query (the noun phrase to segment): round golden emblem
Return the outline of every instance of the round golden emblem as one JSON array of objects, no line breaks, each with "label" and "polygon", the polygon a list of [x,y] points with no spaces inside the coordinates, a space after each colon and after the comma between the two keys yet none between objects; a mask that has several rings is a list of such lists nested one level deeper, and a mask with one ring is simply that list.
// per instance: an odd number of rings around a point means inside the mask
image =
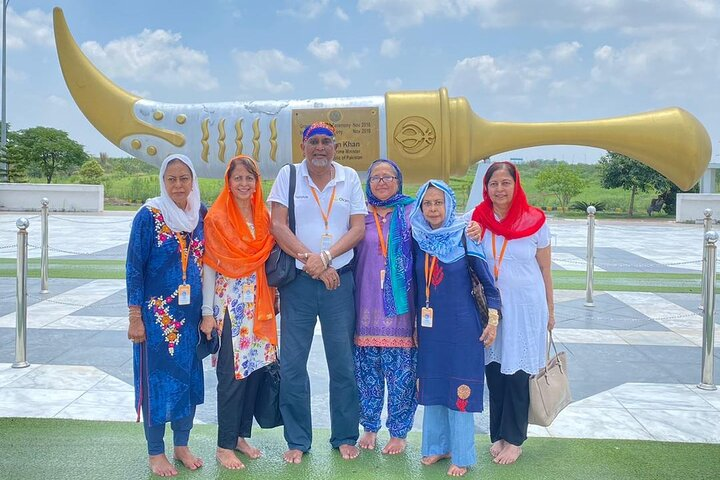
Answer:
[{"label": "round golden emblem", "polygon": [[427,154],[436,141],[436,133],[434,127],[427,119],[417,116],[411,116],[405,118],[398,123],[393,134],[393,139],[397,148],[410,155],[423,155]]},{"label": "round golden emblem", "polygon": [[464,384],[460,385],[457,389],[457,395],[460,399],[465,400],[471,395],[471,391],[470,387]]}]

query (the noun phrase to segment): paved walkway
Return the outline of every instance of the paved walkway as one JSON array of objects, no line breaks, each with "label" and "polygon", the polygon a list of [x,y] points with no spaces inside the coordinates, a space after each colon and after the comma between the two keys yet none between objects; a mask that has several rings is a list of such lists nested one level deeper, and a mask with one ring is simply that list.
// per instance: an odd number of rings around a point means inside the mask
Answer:
[{"label": "paved walkway", "polygon": [[[530,435],[587,438],[617,438],[720,443],[720,391],[708,392],[699,389],[702,334],[699,295],[622,292],[595,292],[595,308],[584,307],[584,292],[556,290],[557,346],[568,352],[571,386],[575,400],[549,428],[531,427]],[[50,417],[134,421],[131,349],[126,337],[126,310],[124,280],[50,280],[50,294],[39,295],[39,280],[29,279],[28,338],[28,369],[14,369],[15,313],[14,278],[0,278],[0,290],[9,294],[0,297],[0,416]],[[700,226],[658,223],[599,222],[596,232],[596,265],[605,271],[699,272],[703,230]],[[123,259],[132,213],[115,213],[102,215],[52,215],[50,222],[50,257],[113,259]],[[553,269],[584,270],[585,220],[550,220],[554,238]],[[321,339],[316,338],[309,363],[312,386],[313,421],[316,427],[329,427],[327,373]],[[0,258],[15,258],[16,215],[0,214]],[[206,402],[198,411],[198,422],[215,423],[215,375],[206,362]],[[31,219],[29,244],[40,245],[39,218]],[[476,415],[477,432],[487,432],[487,415]],[[715,348],[715,384],[720,383],[720,349]],[[418,430],[422,424],[422,408],[418,410],[415,425]],[[37,258],[40,249],[30,249],[30,255]],[[720,328],[716,326],[716,342],[720,345]]]}]

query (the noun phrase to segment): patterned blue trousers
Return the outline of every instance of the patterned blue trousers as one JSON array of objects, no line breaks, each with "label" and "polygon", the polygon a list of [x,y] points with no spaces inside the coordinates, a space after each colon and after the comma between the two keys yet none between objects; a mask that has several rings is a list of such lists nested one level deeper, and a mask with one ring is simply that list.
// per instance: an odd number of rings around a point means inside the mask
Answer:
[{"label": "patterned blue trousers", "polygon": [[356,347],[354,352],[355,366],[355,375],[359,391],[360,411],[360,422],[366,432],[377,432],[381,426],[381,418],[386,382],[388,393],[387,407],[388,413],[386,425],[392,437],[405,438],[412,427],[417,404],[415,382],[416,348],[388,347]]}]

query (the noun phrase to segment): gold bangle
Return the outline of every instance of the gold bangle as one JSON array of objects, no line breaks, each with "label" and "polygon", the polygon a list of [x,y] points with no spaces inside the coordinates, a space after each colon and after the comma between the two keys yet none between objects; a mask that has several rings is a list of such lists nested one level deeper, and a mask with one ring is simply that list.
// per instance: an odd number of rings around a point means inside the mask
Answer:
[{"label": "gold bangle", "polygon": [[499,323],[499,314],[497,310],[498,309],[489,309],[488,312],[488,325],[493,326],[497,326]]}]

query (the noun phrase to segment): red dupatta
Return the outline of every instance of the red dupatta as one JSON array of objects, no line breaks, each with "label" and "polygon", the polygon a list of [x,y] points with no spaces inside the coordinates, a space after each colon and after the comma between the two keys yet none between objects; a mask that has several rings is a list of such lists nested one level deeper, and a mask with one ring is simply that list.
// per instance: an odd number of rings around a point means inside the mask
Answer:
[{"label": "red dupatta", "polygon": [[505,218],[498,220],[493,210],[493,204],[489,197],[487,189],[489,178],[487,172],[484,178],[483,201],[473,210],[472,220],[476,221],[484,228],[509,240],[527,237],[537,232],[545,222],[545,213],[540,209],[529,204],[520,182],[520,175],[515,165],[509,162],[497,162],[507,164],[515,173],[515,187],[511,206]]}]

